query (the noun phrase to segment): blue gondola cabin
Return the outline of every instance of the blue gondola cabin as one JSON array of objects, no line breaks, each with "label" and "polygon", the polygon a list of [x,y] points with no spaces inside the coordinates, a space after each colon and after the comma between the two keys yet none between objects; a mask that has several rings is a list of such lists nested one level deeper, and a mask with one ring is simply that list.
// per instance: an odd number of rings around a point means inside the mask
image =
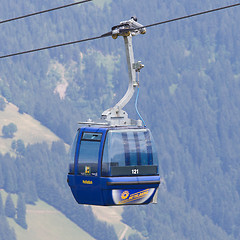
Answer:
[{"label": "blue gondola cabin", "polygon": [[146,204],[156,201],[158,187],[160,183],[160,177],[158,171],[158,161],[154,143],[149,129],[142,127],[101,127],[97,128],[91,127],[83,127],[78,130],[73,144],[71,153],[74,163],[70,164],[68,176],[68,182],[74,197],[79,204],[102,205],[117,205]]}]

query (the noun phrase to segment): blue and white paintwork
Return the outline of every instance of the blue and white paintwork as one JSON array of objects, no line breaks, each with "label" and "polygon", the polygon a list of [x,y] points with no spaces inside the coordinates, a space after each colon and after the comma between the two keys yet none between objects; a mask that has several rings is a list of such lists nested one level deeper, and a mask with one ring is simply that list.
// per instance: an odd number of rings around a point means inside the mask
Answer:
[{"label": "blue and white paintwork", "polygon": [[[102,164],[104,148],[105,143],[108,131],[113,130],[121,130],[131,131],[131,129],[136,129],[133,131],[136,131],[147,128],[118,128],[108,127],[101,128],[86,127],[79,129],[76,137],[74,151],[74,164],[70,164],[70,171],[68,175],[68,182],[74,197],[79,204],[102,205],[121,205],[144,204],[151,203],[160,183],[160,176],[156,174],[146,176],[142,175],[134,174],[130,176],[102,176]],[[86,173],[79,172],[79,160],[78,158],[84,133],[92,133],[101,134],[101,140],[96,140],[99,147],[97,164],[85,164],[82,171]],[[132,166],[134,169],[138,166]],[[131,169],[131,165],[127,167]]]}]

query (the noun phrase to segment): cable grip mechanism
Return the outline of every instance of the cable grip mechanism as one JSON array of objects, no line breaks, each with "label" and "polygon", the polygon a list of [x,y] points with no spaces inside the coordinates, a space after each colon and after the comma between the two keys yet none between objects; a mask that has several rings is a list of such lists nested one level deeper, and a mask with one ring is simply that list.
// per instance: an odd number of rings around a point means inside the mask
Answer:
[{"label": "cable grip mechanism", "polygon": [[118,35],[119,36],[127,37],[131,35],[134,36],[135,36],[139,34],[145,34],[146,32],[146,28],[141,24],[137,22],[137,18],[132,16],[130,20],[128,20],[120,22],[120,25],[115,25],[117,26],[112,27],[112,33],[111,31],[112,37],[113,39],[117,39]]}]

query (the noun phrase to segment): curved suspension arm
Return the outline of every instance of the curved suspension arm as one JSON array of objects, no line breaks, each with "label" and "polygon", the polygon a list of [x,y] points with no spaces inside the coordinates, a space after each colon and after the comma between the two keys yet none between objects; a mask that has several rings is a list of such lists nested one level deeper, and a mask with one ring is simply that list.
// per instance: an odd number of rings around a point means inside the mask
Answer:
[{"label": "curved suspension arm", "polygon": [[134,57],[132,43],[132,37],[131,35],[127,37],[125,36],[124,35],[124,39],[127,61],[128,67],[129,83],[127,91],[123,97],[113,108],[116,109],[121,109],[129,102],[133,95],[138,84],[136,80],[136,72],[134,68],[133,67],[134,61]]},{"label": "curved suspension arm", "polygon": [[[112,125],[132,125],[134,120],[128,118],[128,114],[124,111],[123,112],[123,107],[130,101],[135,91],[138,84],[136,80],[136,72],[140,70],[144,65],[142,65],[141,62],[134,63],[134,56],[132,42],[132,37],[139,34],[143,34],[146,32],[145,28],[133,30],[137,27],[142,26],[142,25],[136,22],[134,18],[131,19],[120,23],[121,25],[114,27],[114,30],[112,30],[112,36],[115,40],[119,36],[123,36],[125,45],[126,55],[128,68],[129,82],[127,91],[120,101],[113,107],[104,111],[102,114],[102,118],[109,122]],[[127,31],[130,27],[132,31]]]}]

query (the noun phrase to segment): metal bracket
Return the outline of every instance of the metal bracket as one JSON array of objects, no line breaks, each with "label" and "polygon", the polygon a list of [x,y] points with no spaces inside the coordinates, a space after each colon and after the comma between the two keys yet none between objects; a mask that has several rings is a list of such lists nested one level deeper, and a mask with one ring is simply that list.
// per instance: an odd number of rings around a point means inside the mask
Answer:
[{"label": "metal bracket", "polygon": [[134,68],[136,72],[140,72],[140,70],[145,66],[140,62],[142,61],[137,61],[139,62],[133,63],[133,70]]}]

